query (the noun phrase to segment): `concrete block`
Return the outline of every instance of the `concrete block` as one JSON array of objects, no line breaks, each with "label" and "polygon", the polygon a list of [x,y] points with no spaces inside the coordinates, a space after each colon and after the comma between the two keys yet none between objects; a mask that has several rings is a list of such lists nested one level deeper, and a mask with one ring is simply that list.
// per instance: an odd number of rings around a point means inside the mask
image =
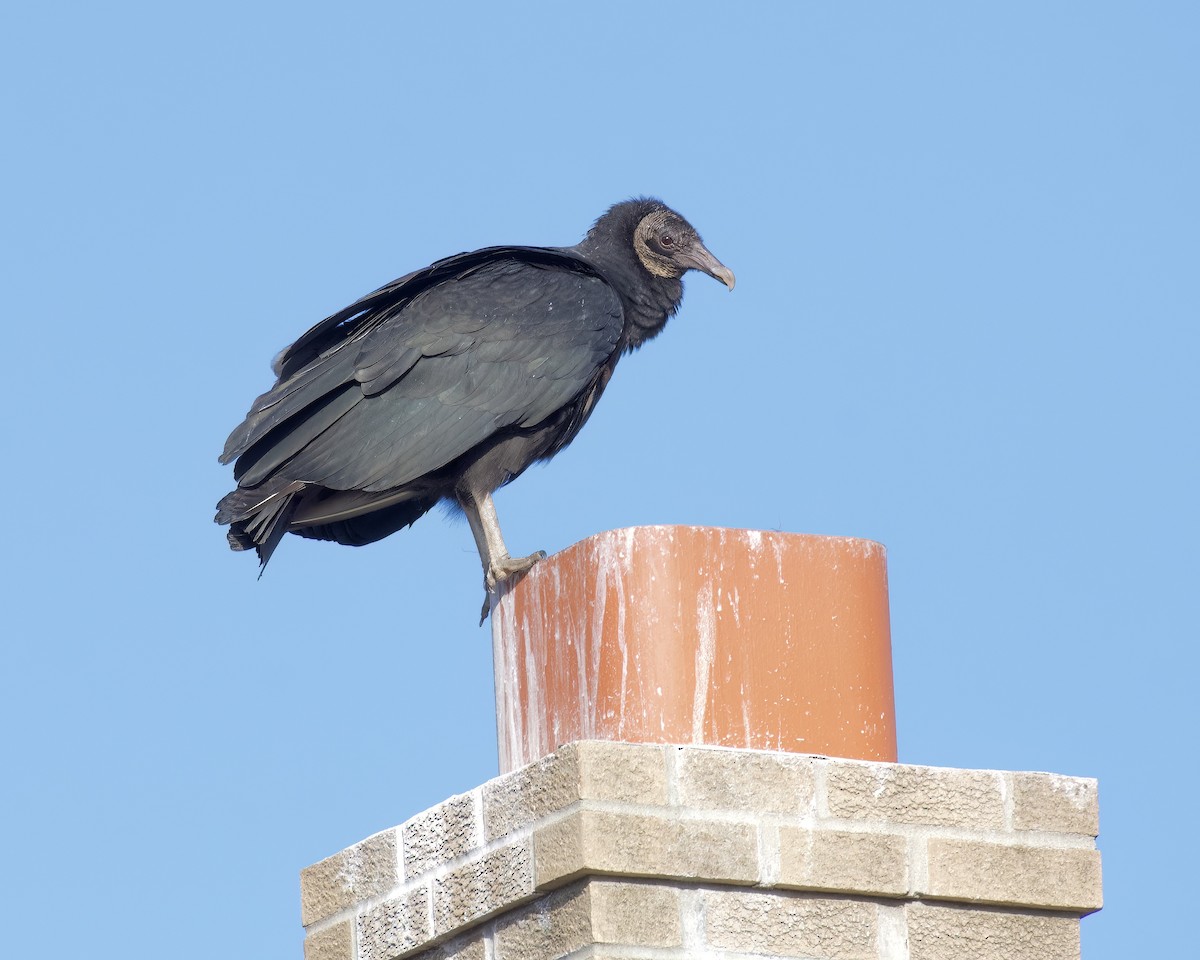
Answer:
[{"label": "concrete block", "polygon": [[598,800],[666,806],[668,800],[667,751],[671,747],[598,741],[582,741],[565,746],[535,763],[485,784],[483,790],[484,840],[498,839],[561,810],[580,800]]},{"label": "concrete block", "polygon": [[1098,785],[1095,779],[1069,777],[1046,773],[1020,773],[1013,774],[1014,787],[1013,796],[1014,828],[1018,830],[1034,830],[1097,836],[1099,831]]},{"label": "concrete block", "polygon": [[590,810],[582,810],[561,821],[538,830],[533,837],[538,889],[564,884],[586,873],[616,874],[625,876],[662,877],[740,884],[754,884],[759,878],[757,831],[754,824]]},{"label": "concrete block", "polygon": [[908,838],[897,834],[869,832],[850,832],[785,826],[779,829],[779,887],[887,896],[902,896],[909,891],[908,862]]},{"label": "concrete block", "polygon": [[[672,952],[662,954],[639,949],[635,947],[617,947],[610,943],[601,943],[596,946],[588,949],[587,953],[582,955],[578,960],[659,960],[664,957],[673,960],[694,960],[694,954]],[[567,960],[576,960],[573,956]]]},{"label": "concrete block", "polygon": [[1100,853],[1096,850],[1077,847],[1059,848],[1010,845],[969,840],[934,837],[928,841],[928,890],[918,892],[936,898],[1087,913],[1100,909],[1102,905]]},{"label": "concrete block", "polygon": [[592,930],[595,943],[632,945],[646,947],[671,947],[683,945],[680,906],[680,891],[676,886],[596,880],[588,884],[592,915]]},{"label": "concrete block", "polygon": [[791,754],[757,751],[688,748],[678,749],[676,761],[678,801],[684,807],[751,811],[757,814],[774,813],[789,815],[812,813],[815,793],[815,760]]},{"label": "concrete block", "polygon": [[563,809],[578,800],[578,757],[574,748],[565,748],[534,763],[484,784],[482,788],[484,839],[490,841],[503,837],[522,827]]},{"label": "concrete block", "polygon": [[635,948],[676,947],[682,944],[678,889],[670,886],[602,880],[584,880],[551,893],[497,921],[494,934],[495,960],[551,960],[588,947],[614,945]]},{"label": "concrete block", "polygon": [[907,906],[909,960],[1076,960],[1080,957],[1079,920],[1074,917],[992,910],[985,911],[958,906],[912,903]]},{"label": "concrete block", "polygon": [[453,797],[413,818],[402,827],[403,857],[403,874],[406,880],[415,877],[435,867],[461,856],[483,845],[476,824],[474,793],[469,793]]},{"label": "concrete block", "polygon": [[399,883],[396,831],[391,829],[374,835],[301,871],[301,917],[303,926],[308,926],[364,899],[385,894]]},{"label": "concrete block", "polygon": [[359,960],[391,960],[417,948],[431,939],[429,916],[430,895],[427,886],[420,886],[406,891],[402,894],[384,901],[360,914],[357,921],[358,929]]},{"label": "concrete block", "polygon": [[526,839],[494,850],[433,879],[433,934],[440,937],[492,916],[530,898],[534,892],[533,869],[530,839]]},{"label": "concrete block", "polygon": [[487,960],[487,948],[483,930],[477,930],[463,936],[447,941],[439,946],[412,956],[412,960]]},{"label": "concrete block", "polygon": [[666,805],[668,801],[667,751],[674,748],[661,746],[600,741],[582,741],[563,749],[576,751],[578,775],[578,797],[585,800],[601,800],[650,805]]},{"label": "concrete block", "polygon": [[[666,954],[651,954],[646,951],[636,947],[602,944],[598,944],[588,949],[579,960],[645,960],[649,957],[656,958],[664,956],[673,960],[693,960],[693,955],[685,953],[670,952]],[[568,960],[577,960],[573,957]]]},{"label": "concrete block", "polygon": [[719,890],[703,891],[706,937],[709,946],[739,953],[802,958],[806,960],[877,960],[877,907],[873,903],[844,899],[829,899],[798,893],[768,893]]},{"label": "concrete block", "polygon": [[355,960],[353,940],[353,921],[345,920],[305,937],[304,944],[304,960]]},{"label": "concrete block", "polygon": [[1004,830],[1004,775],[998,772],[846,761],[828,761],[826,767],[826,801],[830,817],[894,824],[928,824],[986,830]]},{"label": "concrete block", "polygon": [[1078,960],[1078,916],[1101,907],[1101,860],[1091,840],[1097,829],[1096,781],[1045,774],[944,769],[705,747],[583,741],[367,839],[301,872],[305,960],[559,960],[677,960],[700,955],[835,960]]},{"label": "concrete block", "polygon": [[593,944],[590,897],[586,883],[564,888],[516,910],[497,921],[493,937],[494,960],[554,960]]}]

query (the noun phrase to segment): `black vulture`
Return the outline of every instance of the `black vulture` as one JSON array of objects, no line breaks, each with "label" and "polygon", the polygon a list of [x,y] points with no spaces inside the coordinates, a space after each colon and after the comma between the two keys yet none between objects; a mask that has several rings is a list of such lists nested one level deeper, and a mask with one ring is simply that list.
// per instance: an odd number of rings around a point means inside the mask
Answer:
[{"label": "black vulture", "polygon": [[577,435],[607,384],[619,358],[656,336],[681,304],[683,273],[696,268],[734,288],[735,276],[706,249],[693,226],[657,199],[642,198],[616,204],[597,220],[580,244],[565,248],[497,246],[449,257],[387,284],[312,327],[274,360],[275,385],[255,401],[244,422],[231,433],[219,461],[233,462],[237,488],[218,502],[216,523],[229,525],[228,540],[234,551],[255,548],[263,568],[285,532],[355,546],[377,541],[414,522],[442,500],[458,504],[468,519],[483,564],[486,588],[527,571],[544,553],[513,559],[502,540],[491,492],[520,475],[530,464],[553,456]]}]

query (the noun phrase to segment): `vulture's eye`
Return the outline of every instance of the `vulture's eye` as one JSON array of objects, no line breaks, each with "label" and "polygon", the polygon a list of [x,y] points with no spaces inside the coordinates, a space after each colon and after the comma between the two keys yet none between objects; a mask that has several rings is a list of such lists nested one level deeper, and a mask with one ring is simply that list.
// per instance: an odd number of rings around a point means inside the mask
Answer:
[{"label": "vulture's eye", "polygon": [[672,235],[668,233],[665,233],[660,236],[660,243],[665,248],[671,248],[674,244],[674,239]]}]

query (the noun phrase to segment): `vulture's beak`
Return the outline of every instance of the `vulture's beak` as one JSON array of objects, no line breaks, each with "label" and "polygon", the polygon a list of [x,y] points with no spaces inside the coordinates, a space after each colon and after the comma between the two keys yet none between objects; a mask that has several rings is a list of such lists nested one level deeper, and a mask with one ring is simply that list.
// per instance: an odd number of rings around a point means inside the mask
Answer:
[{"label": "vulture's beak", "polygon": [[687,268],[698,270],[724,283],[731,292],[734,288],[736,279],[734,273],[713,256],[698,240],[686,251],[679,256],[679,260],[683,262]]}]

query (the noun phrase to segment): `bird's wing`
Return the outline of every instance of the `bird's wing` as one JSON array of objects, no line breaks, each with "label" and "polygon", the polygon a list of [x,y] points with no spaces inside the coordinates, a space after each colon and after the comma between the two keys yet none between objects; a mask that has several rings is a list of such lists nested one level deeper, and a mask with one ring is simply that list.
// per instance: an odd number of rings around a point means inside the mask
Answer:
[{"label": "bird's wing", "polygon": [[486,264],[512,258],[525,262],[563,265],[576,270],[587,266],[568,250],[527,247],[491,247],[450,256],[387,284],[314,325],[275,357],[271,367],[278,377],[272,388],[255,399],[245,420],[229,436],[218,462],[230,464],[277,426],[348,380],[356,356],[348,347],[385,321],[399,314],[418,295],[443,282],[464,276]]},{"label": "bird's wing", "polygon": [[515,257],[533,262],[561,260],[571,255],[566,251],[534,247],[496,246],[452,255],[388,283],[316,324],[278,354],[271,366],[280,382],[287,379],[317,358],[397,310],[422,291],[436,284],[487,263],[505,257]]},{"label": "bird's wing", "polygon": [[368,308],[336,342],[257,400],[246,422],[231,436],[224,460],[240,455],[236,471],[241,486],[254,486],[276,474],[341,490],[385,490],[401,486],[451,462],[503,429],[536,426],[584,392],[617,348],[624,322],[619,298],[605,280],[579,259],[543,249],[495,248],[473,263],[461,262],[415,291],[410,278],[397,295]]}]

